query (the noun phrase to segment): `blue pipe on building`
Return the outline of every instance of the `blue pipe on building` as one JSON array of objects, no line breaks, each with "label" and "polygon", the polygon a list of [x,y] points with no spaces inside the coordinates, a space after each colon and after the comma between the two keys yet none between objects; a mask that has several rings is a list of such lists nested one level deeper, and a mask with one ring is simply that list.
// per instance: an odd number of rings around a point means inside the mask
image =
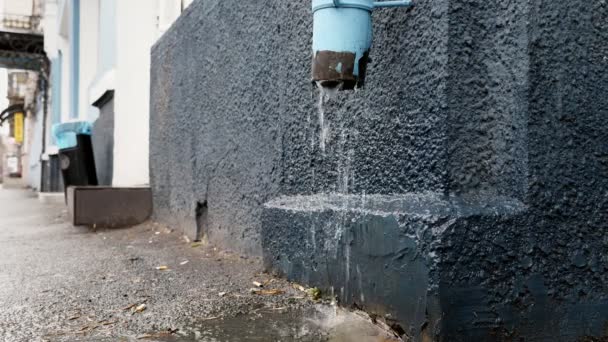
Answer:
[{"label": "blue pipe on building", "polygon": [[372,42],[372,20],[371,13],[375,8],[390,7],[407,7],[412,5],[411,1],[407,0],[375,1],[371,0],[312,0],[312,9],[314,18],[313,31],[313,65],[312,69],[313,81],[329,87],[340,86],[341,89],[352,89],[357,86],[363,86],[365,73]]},{"label": "blue pipe on building", "polygon": [[72,0],[71,5],[71,20],[69,37],[70,43],[70,55],[71,53],[70,68],[70,118],[74,119],[79,117],[79,102],[80,80],[80,0]]}]

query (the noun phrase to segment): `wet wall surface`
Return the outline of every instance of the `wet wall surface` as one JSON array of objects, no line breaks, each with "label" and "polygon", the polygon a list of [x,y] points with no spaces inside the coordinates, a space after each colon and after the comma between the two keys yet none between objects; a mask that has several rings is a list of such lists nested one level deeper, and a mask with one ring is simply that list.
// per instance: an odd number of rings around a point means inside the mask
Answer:
[{"label": "wet wall surface", "polygon": [[606,335],[608,311],[608,238],[608,128],[605,124],[608,113],[608,4],[604,1],[418,1],[413,10],[387,9],[374,13],[374,43],[365,88],[322,99],[310,82],[311,15],[308,2],[273,1],[201,1],[194,3],[152,50],[151,174],[156,218],[193,234],[196,230],[196,208],[206,204],[209,210],[199,227],[205,238],[240,252],[264,256],[267,267],[288,277],[332,290],[344,305],[356,305],[394,322],[413,340],[469,341],[478,340],[574,341],[581,337]]}]

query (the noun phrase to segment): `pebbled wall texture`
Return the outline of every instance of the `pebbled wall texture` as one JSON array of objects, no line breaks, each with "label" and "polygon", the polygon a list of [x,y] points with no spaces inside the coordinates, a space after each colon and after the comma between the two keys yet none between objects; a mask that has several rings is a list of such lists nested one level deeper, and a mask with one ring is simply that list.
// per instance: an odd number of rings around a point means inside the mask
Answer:
[{"label": "pebbled wall texture", "polygon": [[322,92],[310,84],[312,18],[309,1],[265,0],[201,0],[194,2],[152,49],[150,166],[155,219],[240,253],[263,257],[268,269],[336,296],[345,305],[352,305],[376,314],[413,341],[572,341],[608,335],[608,64],[608,2],[604,0],[503,1],[493,0],[419,0],[412,9],[387,9],[374,12],[374,44],[364,89],[334,94]]}]

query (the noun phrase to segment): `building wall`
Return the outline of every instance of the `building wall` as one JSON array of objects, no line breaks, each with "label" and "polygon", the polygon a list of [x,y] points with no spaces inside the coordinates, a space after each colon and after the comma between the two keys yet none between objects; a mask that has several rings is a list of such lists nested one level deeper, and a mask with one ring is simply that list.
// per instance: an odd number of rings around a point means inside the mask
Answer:
[{"label": "building wall", "polygon": [[[447,22],[443,14],[445,3],[423,3],[411,14],[402,9],[379,11],[376,17],[373,61],[368,74],[368,86],[355,94],[342,93],[325,105],[325,117],[331,128],[326,151],[320,149],[318,93],[310,82],[310,45],[312,24],[309,3],[251,2],[246,5],[235,1],[205,1],[193,3],[153,49],[151,132],[151,166],[157,218],[183,226],[189,234],[195,231],[197,203],[208,202],[209,218],[208,237],[238,250],[259,255],[262,251],[260,234],[263,204],[282,194],[311,194],[321,192],[337,192],[387,194],[446,190],[445,173],[441,159],[444,155],[446,107]],[[408,144],[397,150],[393,145]]]},{"label": "building wall", "polygon": [[100,114],[99,117],[94,123],[92,131],[92,137],[93,149],[99,185],[106,186],[112,186],[113,183],[114,143],[113,139],[114,135],[114,119],[115,115],[114,110],[114,101],[113,92],[111,92],[95,104],[99,107]]},{"label": "building wall", "polygon": [[27,167],[29,168],[27,175],[27,182],[30,188],[36,191],[41,191],[41,175],[42,167],[41,163],[42,147],[43,117],[42,107],[40,106],[37,111],[28,117],[28,125],[31,131],[28,135],[28,163]]},{"label": "building wall", "polygon": [[[54,77],[51,85],[56,92],[51,117],[60,118],[58,123],[77,119],[95,122],[99,117],[99,110],[93,105],[107,92],[114,91],[114,108],[115,118],[104,118],[96,127],[94,140],[99,144],[99,151],[103,151],[103,160],[98,167],[112,167],[112,170],[98,170],[105,175],[111,175],[112,183],[118,186],[144,185],[149,183],[148,155],[149,89],[150,47],[180,14],[182,6],[187,6],[190,1],[175,0],[135,1],[97,0],[62,0],[57,3],[48,2],[45,9],[45,49],[53,63],[61,63],[60,67],[54,66],[53,70],[61,73],[61,77]],[[75,23],[72,16],[75,2],[79,2],[78,36],[74,35]],[[78,59],[75,58],[74,48],[78,48]],[[56,147],[51,146],[49,150],[56,153]],[[107,148],[112,148],[112,153],[108,155]],[[77,68],[73,63],[76,59],[79,64]],[[77,110],[72,108],[77,101]],[[78,77],[73,76],[78,69]],[[78,86],[74,86],[77,78]]]},{"label": "building wall", "polygon": [[61,81],[61,96],[62,94],[61,103],[61,122],[66,122],[71,120],[70,113],[70,105],[71,97],[75,95],[71,93],[70,82],[70,65],[71,61],[70,57],[70,48],[69,41],[62,36],[58,36],[58,51],[60,51],[62,56],[62,60],[63,64],[61,70],[62,74]]},{"label": "building wall", "polygon": [[115,112],[114,149],[114,170],[113,179],[114,185],[123,186],[145,185],[149,183],[148,159],[149,141],[149,92],[144,90],[149,86],[150,54],[150,48],[156,39],[157,21],[157,8],[147,0],[136,0],[132,1],[117,1],[116,6],[117,12],[116,19],[118,36],[117,41]]},{"label": "building wall", "polygon": [[[310,84],[311,15],[308,2],[215,0],[195,2],[152,50],[150,165],[156,219],[194,235],[197,229],[210,241],[247,254],[262,255],[269,269],[336,295],[341,302],[376,312],[416,341],[577,340],[585,336],[605,336],[608,313],[606,241],[608,206],[606,198],[608,138],[606,93],[608,89],[607,39],[608,7],[603,0],[513,1],[418,1],[412,10],[380,10],[374,14],[375,39],[365,89],[337,94],[319,105],[319,93]],[[321,126],[330,127],[323,150]]]},{"label": "building wall", "polygon": [[92,106],[89,100],[89,86],[95,79],[97,75],[99,49],[99,0],[89,0],[87,1],[81,1],[80,14],[81,21],[80,28],[80,81],[82,85],[78,88],[79,104],[79,119],[94,121],[98,116],[98,109]]},{"label": "building wall", "polygon": [[0,8],[2,9],[2,13],[18,15],[28,15],[28,16],[32,14],[33,6],[33,0],[26,0],[12,1],[2,0],[0,3]]}]

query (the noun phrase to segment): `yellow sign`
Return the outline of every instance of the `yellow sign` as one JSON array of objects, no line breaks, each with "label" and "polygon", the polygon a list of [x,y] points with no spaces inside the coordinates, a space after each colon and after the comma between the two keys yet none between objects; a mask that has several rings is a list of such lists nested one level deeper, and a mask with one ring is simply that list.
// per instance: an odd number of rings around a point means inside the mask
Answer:
[{"label": "yellow sign", "polygon": [[23,143],[24,139],[24,114],[20,112],[14,114],[14,134],[15,142],[19,144]]}]

